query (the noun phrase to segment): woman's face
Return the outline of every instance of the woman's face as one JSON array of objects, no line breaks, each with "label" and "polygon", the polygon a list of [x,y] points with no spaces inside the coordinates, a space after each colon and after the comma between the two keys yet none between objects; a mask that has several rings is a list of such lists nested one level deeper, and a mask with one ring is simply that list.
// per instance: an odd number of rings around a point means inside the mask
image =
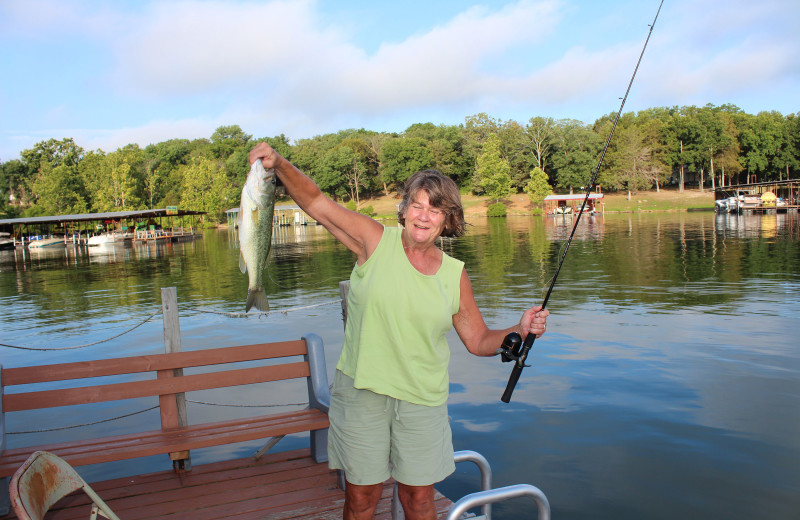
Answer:
[{"label": "woman's face", "polygon": [[410,236],[415,242],[422,243],[432,242],[441,235],[444,228],[446,216],[445,211],[439,208],[433,207],[430,202],[428,193],[424,190],[419,190],[411,199],[405,213],[405,228]]}]

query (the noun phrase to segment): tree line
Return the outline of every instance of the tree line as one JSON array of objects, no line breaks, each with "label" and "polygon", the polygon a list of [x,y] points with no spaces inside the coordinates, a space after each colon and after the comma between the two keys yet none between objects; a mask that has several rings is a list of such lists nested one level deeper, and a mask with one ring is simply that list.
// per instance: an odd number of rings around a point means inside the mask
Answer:
[{"label": "tree line", "polygon": [[[350,129],[292,142],[284,135],[254,139],[237,125],[221,126],[207,139],[174,139],[146,146],[130,144],[112,152],[84,150],[71,138],[45,140],[20,153],[20,158],[0,162],[0,216],[11,217],[117,211],[174,206],[207,213],[210,220],[219,222],[227,209],[238,206],[240,191],[249,169],[248,152],[256,142],[265,141],[312,177],[327,194],[358,209],[365,198],[394,192],[416,170],[434,168],[453,178],[462,189],[500,201],[514,193],[525,192],[538,204],[548,193],[586,189],[616,114],[605,115],[589,125],[575,120],[532,116],[527,122],[503,121],[481,112],[456,125],[415,124],[400,133]],[[604,191],[660,189],[671,184],[681,191],[688,183],[702,188],[793,178],[800,166],[800,113],[784,116],[774,111],[750,115],[733,105],[709,106],[657,107],[621,116],[597,181]]]}]

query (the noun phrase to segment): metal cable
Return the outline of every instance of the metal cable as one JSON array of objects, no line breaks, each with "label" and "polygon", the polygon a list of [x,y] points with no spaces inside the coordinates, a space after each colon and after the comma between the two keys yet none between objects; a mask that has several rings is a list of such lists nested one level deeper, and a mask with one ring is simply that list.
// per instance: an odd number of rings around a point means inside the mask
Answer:
[{"label": "metal cable", "polygon": [[161,312],[160,308],[159,310],[153,313],[136,325],[114,336],[101,340],[86,344],[78,345],[67,347],[27,347],[2,343],[0,343],[0,346],[10,348],[34,351],[55,351],[70,350],[88,347],[109,341],[117,338],[134,330],[147,322]]},{"label": "metal cable", "polygon": [[63,430],[94,425],[112,421],[136,415],[159,408],[159,406],[155,406],[135,412],[98,421],[68,426],[26,431],[10,432],[4,432],[8,435],[25,434],[40,433]]},{"label": "metal cable", "polygon": [[264,312],[229,312],[208,310],[195,307],[187,307],[191,310],[201,313],[206,313],[222,315],[231,318],[268,317],[273,314],[280,314],[287,315],[288,313],[341,303],[341,299],[310,305]]}]

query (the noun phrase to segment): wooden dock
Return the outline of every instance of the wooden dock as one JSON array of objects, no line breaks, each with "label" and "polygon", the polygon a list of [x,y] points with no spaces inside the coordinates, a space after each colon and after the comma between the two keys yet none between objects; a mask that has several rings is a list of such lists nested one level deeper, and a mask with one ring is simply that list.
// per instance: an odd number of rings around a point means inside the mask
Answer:
[{"label": "wooden dock", "polygon": [[178,242],[190,241],[195,239],[202,238],[202,234],[197,233],[191,228],[187,229],[183,228],[170,228],[172,229],[142,230],[137,230],[134,234],[133,241],[140,243],[155,243]]},{"label": "wooden dock", "polygon": [[[267,454],[259,462],[251,458],[226,461],[195,466],[191,471],[177,474],[172,470],[93,483],[89,484],[120,518],[126,520],[166,519],[171,520],[209,520],[224,519],[247,520],[286,520],[295,519],[332,520],[341,519],[344,493],[338,486],[336,472],[328,469],[327,463],[317,464],[312,460],[308,449]],[[88,516],[90,503],[83,492],[65,497],[53,507],[46,518],[56,520],[85,520]],[[375,518],[381,520],[391,520],[392,483],[387,481]],[[436,503],[439,518],[444,518],[453,502],[436,492]],[[12,512],[1,520],[9,520],[18,518]]]}]

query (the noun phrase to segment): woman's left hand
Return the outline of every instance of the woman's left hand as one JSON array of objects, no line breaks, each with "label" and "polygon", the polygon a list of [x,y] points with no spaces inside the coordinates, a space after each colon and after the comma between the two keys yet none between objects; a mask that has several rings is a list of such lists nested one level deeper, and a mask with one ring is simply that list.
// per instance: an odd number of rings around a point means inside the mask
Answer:
[{"label": "woman's left hand", "polygon": [[520,322],[520,329],[522,338],[527,337],[528,333],[533,333],[538,337],[544,334],[546,330],[546,320],[550,313],[548,309],[542,310],[540,306],[534,306],[524,312]]}]

